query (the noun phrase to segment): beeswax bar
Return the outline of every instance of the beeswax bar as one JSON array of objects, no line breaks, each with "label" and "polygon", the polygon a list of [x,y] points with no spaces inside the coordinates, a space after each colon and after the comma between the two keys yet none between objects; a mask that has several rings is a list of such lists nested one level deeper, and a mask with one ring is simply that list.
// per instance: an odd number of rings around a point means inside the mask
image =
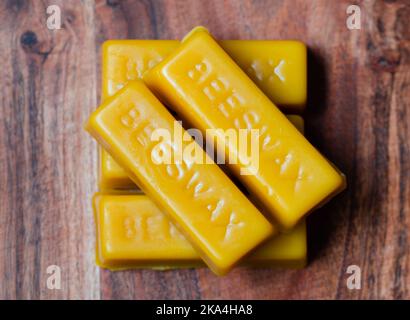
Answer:
[{"label": "beeswax bar", "polygon": [[[339,191],[344,187],[344,177],[317,151],[235,63],[204,28],[196,28],[184,39],[181,45],[161,62],[144,74],[144,80],[151,89],[178,113],[180,117],[203,132],[210,128],[215,130],[216,136],[220,142],[216,145],[218,152],[226,152],[226,160],[233,154],[238,162],[227,163],[228,168],[269,211],[282,228],[288,229],[296,225],[298,221],[314,208]],[[255,162],[249,162],[246,148],[241,150],[233,139],[226,139],[225,132],[233,128],[237,130],[244,129],[250,133],[252,128],[258,130],[259,138],[259,159]]]},{"label": "beeswax bar", "polygon": [[[112,195],[96,194],[93,200],[96,228],[96,261],[99,266],[113,270],[120,270],[134,268],[147,268],[162,269],[203,266],[203,263],[191,245],[154,203],[146,195]],[[299,268],[305,266],[307,253],[306,234],[306,226],[304,220],[287,234],[280,234],[270,239],[244,259],[240,264],[257,267],[270,267]]]},{"label": "beeswax bar", "polygon": [[[302,111],[306,102],[307,65],[306,60],[306,48],[304,44],[298,41],[256,40],[224,40],[219,42],[224,49],[274,103],[279,104],[285,111]],[[179,46],[180,42],[175,40],[108,40],[103,45],[102,78],[102,97],[103,101],[124,86],[128,81],[140,79],[145,72],[157,64]],[[100,149],[100,164],[99,185],[102,190],[113,189],[124,189],[135,188],[135,184],[131,181],[125,172],[104,149]]]},{"label": "beeswax bar", "polygon": [[[221,275],[226,273],[243,256],[273,233],[273,227],[228,178],[222,171],[190,137],[173,117],[141,81],[131,82],[112,97],[108,99],[91,115],[86,128],[127,172],[132,179],[181,229],[203,259],[214,272]],[[185,157],[181,159],[174,158],[167,162],[167,156],[176,156],[190,146],[196,148],[195,153],[204,159],[208,164],[200,164]],[[179,134],[185,139],[180,146],[173,137]],[[152,135],[165,134],[156,142]]]},{"label": "beeswax bar", "polygon": [[265,40],[227,40],[225,41],[219,41],[220,46],[224,49],[237,64],[271,100],[283,110],[287,112],[294,112],[299,113],[303,111],[306,104],[307,96],[307,50],[305,45],[299,41],[285,40],[281,41]]},{"label": "beeswax bar", "polygon": [[[154,66],[175,49],[178,45],[180,41],[172,40],[110,40],[103,43],[102,52],[103,59],[102,64],[102,101],[116,93],[120,89],[130,81],[142,78],[142,74]],[[126,189],[135,188],[136,186],[128,176],[125,171],[104,149],[100,148],[100,162],[99,185],[102,190],[111,189]]]},{"label": "beeswax bar", "polygon": [[116,93],[120,89],[126,85],[128,81],[141,79],[143,74],[161,61],[173,51],[177,48],[180,42],[176,40],[109,40],[103,43],[102,52],[102,101]]}]

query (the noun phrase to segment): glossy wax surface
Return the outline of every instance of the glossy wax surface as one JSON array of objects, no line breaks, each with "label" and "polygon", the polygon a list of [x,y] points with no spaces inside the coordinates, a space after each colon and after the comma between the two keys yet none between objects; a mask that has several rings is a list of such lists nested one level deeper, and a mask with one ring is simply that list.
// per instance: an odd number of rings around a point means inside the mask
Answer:
[{"label": "glossy wax surface", "polygon": [[183,160],[182,163],[158,164],[158,154],[168,154],[171,148],[177,152],[193,143],[188,134],[181,147],[170,138],[164,137],[159,142],[153,141],[151,135],[157,129],[166,130],[173,138],[177,130],[184,134],[182,127],[141,81],[131,82],[112,97],[108,99],[91,115],[86,128],[128,173],[133,180],[172,220],[183,232],[202,258],[215,273],[223,275],[243,256],[273,233],[273,227],[230,180],[216,164],[209,160],[203,150],[198,147],[197,151],[209,164],[200,164]]},{"label": "glossy wax surface", "polygon": [[[171,268],[203,266],[202,261],[197,253],[185,238],[153,202],[146,195],[113,195],[95,194],[93,201],[97,235],[96,248],[96,261],[99,266],[113,270],[119,270],[133,268],[144,268],[167,269]],[[290,233],[276,235],[263,244],[243,260],[240,264],[258,267],[303,267],[306,263],[307,250],[306,237],[306,224],[302,220]]]},{"label": "glossy wax surface", "polygon": [[224,130],[233,129],[259,129],[259,156],[258,167],[247,164],[247,154],[239,149],[234,141],[228,140],[226,148],[218,144],[219,152],[225,152],[228,158],[230,153],[235,154],[240,163],[228,164],[229,169],[268,210],[278,224],[285,229],[293,227],[305,215],[344,187],[344,178],[303,136],[237,65],[204,28],[196,28],[183,40],[182,44],[160,63],[144,74],[144,80],[150,88],[177,112],[179,116],[203,132],[209,128],[222,129],[217,135],[220,141],[225,141]]},{"label": "glossy wax surface", "polygon": [[[261,40],[224,40],[219,42],[224,49],[274,103],[279,104],[286,112],[299,112],[303,110],[306,102],[307,91],[306,87],[307,77],[306,48],[304,44],[298,41]],[[180,42],[175,40],[108,40],[103,44],[102,53],[102,101],[114,94],[129,81],[140,79],[143,74],[161,61],[179,46]],[[126,173],[112,158],[105,150],[100,149],[100,164],[99,185],[102,190],[136,188],[135,184],[129,178]]]},{"label": "glossy wax surface", "polygon": [[[130,81],[141,79],[144,72],[148,70],[154,66],[173,51],[178,45],[180,41],[172,40],[110,40],[103,43],[102,51],[102,101],[113,95]],[[135,184],[128,176],[125,171],[104,149],[100,148],[100,164],[99,185],[102,190],[136,188]]]},{"label": "glossy wax surface", "polygon": [[307,50],[305,45],[301,41],[283,40],[228,40],[224,41],[217,41],[220,45],[238,65],[270,99],[284,111],[299,113],[303,111],[305,107],[307,98]]}]

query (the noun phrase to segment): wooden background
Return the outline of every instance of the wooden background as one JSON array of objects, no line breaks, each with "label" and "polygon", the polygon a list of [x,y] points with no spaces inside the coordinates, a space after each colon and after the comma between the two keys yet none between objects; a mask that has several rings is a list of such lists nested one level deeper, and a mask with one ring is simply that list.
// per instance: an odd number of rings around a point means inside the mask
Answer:
[{"label": "wooden background", "polygon": [[[165,1],[44,1],[2,0],[0,6],[0,298],[83,299],[176,299],[252,298],[261,299],[291,298],[362,299],[376,298],[395,299],[410,298],[410,8],[410,1],[330,1],[326,0],[254,1]],[[347,174],[348,190],[309,218],[309,240],[310,264],[306,269],[294,271],[237,269],[224,278],[218,278],[205,269],[158,272],[148,270],[113,273],[98,269],[94,263],[94,227],[91,208],[91,196],[97,189],[97,145],[81,128],[90,113],[98,105],[100,92],[100,46],[104,40],[118,38],[179,39],[194,26],[201,24],[209,27],[216,37],[223,39],[300,39],[309,45],[309,100],[306,125],[308,138]],[[346,29],[346,7],[353,2],[360,5],[362,14],[362,30]],[[59,3],[62,11],[62,30],[48,30],[46,26],[46,6]],[[346,268],[354,263],[362,269],[362,290],[348,290]],[[62,290],[49,290],[46,286],[48,265],[59,265],[62,272]]]}]

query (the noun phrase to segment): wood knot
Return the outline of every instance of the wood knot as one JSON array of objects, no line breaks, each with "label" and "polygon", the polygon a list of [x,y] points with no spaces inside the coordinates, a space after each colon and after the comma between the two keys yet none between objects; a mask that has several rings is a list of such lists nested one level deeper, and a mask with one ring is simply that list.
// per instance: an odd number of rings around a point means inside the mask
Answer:
[{"label": "wood knot", "polygon": [[395,50],[386,50],[388,51],[384,51],[382,54],[374,55],[371,59],[371,66],[375,71],[386,72],[394,73],[396,71],[400,64],[401,57],[399,52]]},{"label": "wood knot", "polygon": [[20,39],[20,43],[22,47],[26,53],[38,55],[42,57],[43,61],[46,59],[51,52],[53,48],[53,47],[51,42],[46,40],[40,41],[36,33],[30,30],[28,30],[21,35]]},{"label": "wood knot", "polygon": [[25,31],[20,38],[20,42],[23,47],[27,47],[31,48],[35,46],[38,42],[37,35],[32,31]]},{"label": "wood knot", "polygon": [[116,7],[120,5],[120,1],[118,0],[107,0],[106,2],[107,6],[112,7]]}]

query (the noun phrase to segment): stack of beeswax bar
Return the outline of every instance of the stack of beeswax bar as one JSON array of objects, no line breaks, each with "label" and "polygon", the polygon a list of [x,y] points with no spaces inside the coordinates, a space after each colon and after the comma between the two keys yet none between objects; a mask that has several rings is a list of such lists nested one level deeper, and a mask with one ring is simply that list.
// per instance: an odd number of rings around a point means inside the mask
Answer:
[{"label": "stack of beeswax bar", "polygon": [[[181,42],[170,40],[112,40],[105,42],[103,48],[102,104],[91,116],[85,128],[100,142],[100,190],[93,198],[96,228],[96,261],[99,266],[113,270],[136,268],[166,269],[206,265],[218,275],[226,274],[234,265],[273,267],[302,267],[306,265],[307,247],[305,216],[345,188],[345,177],[303,137],[303,119],[297,115],[284,115],[281,111],[288,113],[302,113],[306,103],[307,77],[306,46],[298,41],[275,41],[229,40],[217,42],[204,27],[196,27]],[[213,153],[223,154],[227,160],[219,166],[186,130],[193,127],[205,136],[210,129],[221,143],[213,145]],[[256,161],[249,161],[249,150],[241,148],[233,139],[226,139],[226,131],[239,138],[244,133],[246,141],[256,142]],[[195,151],[195,158],[185,156],[188,149]],[[179,144],[176,137],[184,137]],[[173,161],[158,161],[165,158]],[[233,179],[243,188],[238,188]]]}]

